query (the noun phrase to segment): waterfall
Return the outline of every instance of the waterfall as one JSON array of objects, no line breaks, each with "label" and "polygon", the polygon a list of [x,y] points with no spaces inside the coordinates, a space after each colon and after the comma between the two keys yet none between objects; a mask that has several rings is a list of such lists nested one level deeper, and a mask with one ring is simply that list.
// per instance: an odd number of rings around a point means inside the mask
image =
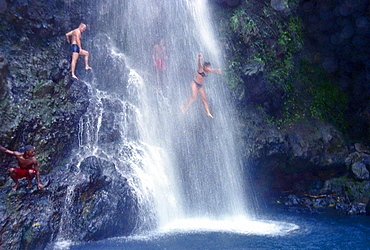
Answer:
[{"label": "waterfall", "polygon": [[[85,47],[90,49],[91,61],[96,60],[91,80],[85,82],[89,88],[90,104],[86,113],[80,120],[79,129],[79,146],[71,162],[79,173],[80,164],[87,158],[94,156],[114,164],[116,170],[123,176],[137,197],[140,221],[139,225],[143,225],[143,232],[154,228],[179,227],[178,223],[187,223],[195,220],[239,222],[241,218],[246,219],[252,218],[250,198],[246,194],[247,186],[242,168],[241,151],[243,146],[238,138],[238,125],[233,106],[230,101],[226,77],[222,75],[210,75],[205,82],[205,90],[214,120],[206,116],[199,96],[185,115],[181,113],[180,107],[190,95],[190,84],[197,70],[197,55],[202,52],[205,60],[210,61],[213,68],[224,68],[223,55],[213,30],[207,0],[130,0],[124,1],[118,0],[95,2],[100,14],[96,19],[95,27],[100,27],[94,38]],[[152,57],[152,49],[163,38],[169,58],[167,62],[167,87],[157,86]],[[60,242],[68,238],[68,233],[63,233],[63,224],[68,225],[69,215],[66,211],[62,218],[62,224],[58,238]],[[72,205],[74,185],[70,185],[65,206],[67,212]]]},{"label": "waterfall", "polygon": [[[245,179],[242,169],[241,154],[242,147],[237,138],[237,123],[229,97],[226,77],[221,75],[210,75],[205,82],[205,88],[210,106],[215,119],[211,119],[205,115],[201,101],[199,96],[186,114],[182,114],[179,107],[186,101],[190,94],[190,84],[197,69],[197,54],[202,53],[205,59],[211,62],[214,68],[223,68],[222,53],[214,33],[207,0],[171,0],[137,1],[131,0],[117,6],[124,8],[122,20],[114,28],[122,30],[116,33],[124,34],[125,50],[131,65],[143,77],[147,91],[141,95],[145,113],[142,126],[146,127],[143,139],[149,145],[158,145],[166,154],[166,162],[156,161],[153,172],[159,169],[168,176],[170,190],[175,190],[167,195],[173,203],[163,203],[163,197],[154,194],[153,198],[156,202],[159,226],[174,220],[201,218],[217,219],[241,216],[252,217],[251,213],[245,211],[252,206],[247,201]],[[168,54],[167,69],[168,88],[156,88],[153,64],[151,56],[153,47],[160,39],[164,39]],[[167,210],[167,204],[172,206]],[[172,210],[175,204],[177,210]]]}]

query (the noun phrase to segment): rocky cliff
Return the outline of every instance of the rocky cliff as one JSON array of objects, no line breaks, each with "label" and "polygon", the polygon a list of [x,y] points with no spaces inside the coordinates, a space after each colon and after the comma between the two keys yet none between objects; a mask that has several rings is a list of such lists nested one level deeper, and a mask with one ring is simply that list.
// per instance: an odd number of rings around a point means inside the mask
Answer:
[{"label": "rocky cliff", "polygon": [[356,142],[366,148],[362,143],[368,143],[368,92],[369,36],[369,1],[308,0],[304,1],[236,1],[218,0],[215,8],[217,24],[224,47],[228,54],[229,69],[229,83],[242,118],[242,129],[246,143],[245,156],[248,167],[252,173],[256,192],[270,201],[311,210],[334,207],[340,211],[351,214],[369,214],[369,208],[369,185],[367,155],[352,144]]},{"label": "rocky cliff", "polygon": [[[25,188],[24,181],[18,191],[11,191],[12,182],[7,173],[9,167],[17,165],[13,156],[1,154],[2,163],[0,179],[0,191],[1,195],[0,210],[1,237],[0,244],[2,249],[43,249],[63,231],[64,239],[75,241],[82,240],[92,240],[115,235],[122,235],[133,232],[135,226],[141,224],[137,220],[135,196],[123,177],[115,170],[113,165],[96,157],[87,158],[80,165],[81,173],[77,173],[76,168],[77,161],[70,160],[71,154],[78,146],[78,124],[89,105],[89,91],[85,83],[71,80],[69,62],[70,58],[69,47],[65,40],[65,33],[77,27],[80,22],[88,23],[94,10],[89,1],[0,1],[0,113],[1,120],[0,137],[1,145],[12,150],[18,150],[26,144],[31,144],[36,148],[41,174],[41,180],[45,186],[44,190],[37,190],[36,186],[29,190]],[[66,214],[67,202],[74,208]],[[88,77],[86,72],[78,70],[79,75]],[[82,69],[82,59],[77,66]]]}]

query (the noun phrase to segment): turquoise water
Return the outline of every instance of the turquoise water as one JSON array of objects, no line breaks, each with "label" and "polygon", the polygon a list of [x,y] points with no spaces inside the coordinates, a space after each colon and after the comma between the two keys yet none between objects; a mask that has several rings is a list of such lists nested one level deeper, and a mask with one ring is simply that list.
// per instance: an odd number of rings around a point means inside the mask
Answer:
[{"label": "turquoise water", "polygon": [[[370,217],[349,216],[325,213],[321,214],[298,213],[294,212],[275,211],[274,214],[265,216],[265,220],[257,223],[266,224],[265,232],[256,229],[256,223],[245,224],[245,232],[230,229],[228,224],[226,228],[192,229],[186,230],[180,229],[167,232],[159,232],[140,236],[122,237],[118,237],[91,243],[71,246],[71,249],[79,250],[86,249],[370,249],[370,242],[368,238],[370,234]],[[275,225],[270,227],[267,225]]]}]

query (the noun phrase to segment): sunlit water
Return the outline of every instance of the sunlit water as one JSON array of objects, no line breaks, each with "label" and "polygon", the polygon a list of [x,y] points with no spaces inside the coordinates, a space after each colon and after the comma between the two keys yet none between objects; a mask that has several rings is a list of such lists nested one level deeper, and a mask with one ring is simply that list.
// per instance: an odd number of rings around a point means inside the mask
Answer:
[{"label": "sunlit water", "polygon": [[[122,5],[122,1],[117,1],[113,12],[120,8],[125,10],[122,21],[112,24],[115,30],[123,30],[126,35],[125,48],[128,64],[141,76],[147,92],[141,94],[142,110],[142,141],[149,145],[160,147],[167,155],[167,162],[158,162],[147,169],[155,173],[158,168],[166,173],[168,182],[166,194],[173,197],[173,202],[163,202],[161,195],[165,189],[164,182],[155,182],[164,187],[153,187],[158,225],[165,225],[171,221],[203,216],[214,219],[225,216],[251,216],[252,210],[246,209],[254,206],[249,201],[251,194],[242,172],[241,151],[243,147],[235,141],[237,124],[232,105],[229,101],[229,91],[226,78],[222,75],[210,75],[205,84],[211,110],[215,117],[213,120],[206,116],[200,98],[192,105],[186,115],[181,114],[180,106],[186,102],[190,95],[190,84],[197,70],[197,55],[202,52],[205,61],[211,61],[214,68],[224,68],[221,51],[210,20],[209,5],[207,0],[189,0],[135,1],[131,0]],[[152,53],[153,46],[158,43],[160,39],[164,39],[169,59],[167,63],[167,87],[154,88],[156,78],[153,70]],[[172,208],[176,203],[176,209]]]},{"label": "sunlit water", "polygon": [[300,214],[293,212],[288,212],[274,211],[274,215],[266,216],[265,220],[257,221],[250,221],[240,218],[234,222],[230,220],[222,221],[197,220],[181,222],[175,225],[155,231],[151,234],[112,238],[92,243],[70,245],[70,249],[78,250],[87,249],[184,249],[299,249],[370,249],[370,243],[367,238],[370,234],[370,218],[366,217],[353,217],[344,215],[316,214]]}]

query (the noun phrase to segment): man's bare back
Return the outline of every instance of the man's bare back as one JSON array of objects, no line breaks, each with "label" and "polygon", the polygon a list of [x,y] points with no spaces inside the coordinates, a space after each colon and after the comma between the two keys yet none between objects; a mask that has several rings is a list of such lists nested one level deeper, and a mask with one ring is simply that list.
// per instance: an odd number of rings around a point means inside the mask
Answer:
[{"label": "man's bare back", "polygon": [[71,44],[78,44],[78,42],[76,42],[81,40],[81,33],[79,29],[77,28],[76,30],[75,28],[72,32],[71,40]]}]

